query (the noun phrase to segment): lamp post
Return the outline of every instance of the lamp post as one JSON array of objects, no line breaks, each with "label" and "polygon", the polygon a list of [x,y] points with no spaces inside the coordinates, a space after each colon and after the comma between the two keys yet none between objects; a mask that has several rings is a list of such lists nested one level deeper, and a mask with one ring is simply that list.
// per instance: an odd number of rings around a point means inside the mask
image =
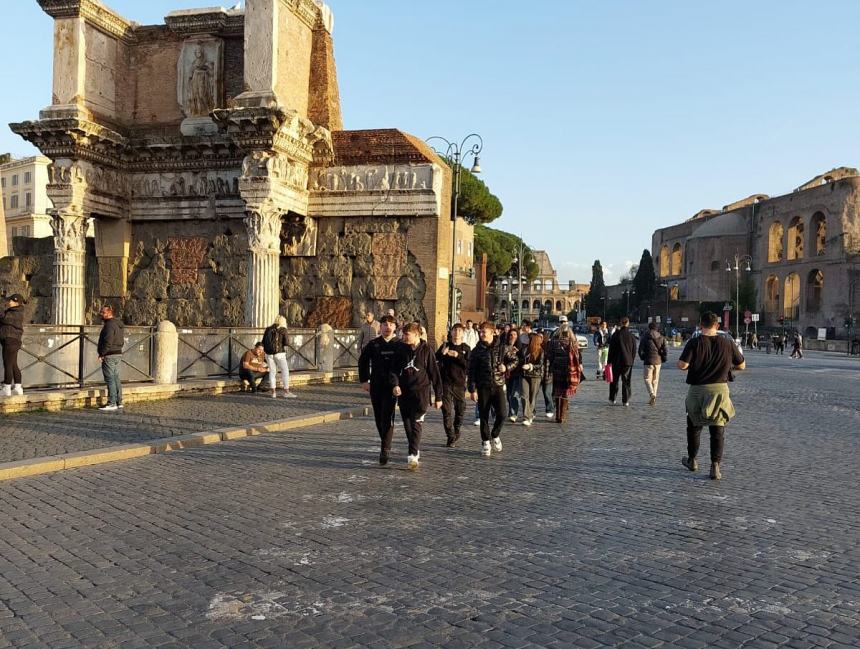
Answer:
[{"label": "lamp post", "polygon": [[624,293],[626,296],[626,314],[629,318],[630,314],[630,297],[631,293],[635,295],[635,290],[633,289],[629,289],[624,291]]},{"label": "lamp post", "polygon": [[[468,135],[458,144],[439,136],[434,136],[427,139],[428,144],[435,139],[445,143],[446,149],[444,153],[436,152],[452,163],[453,179],[451,208],[452,234],[452,248],[451,271],[449,279],[450,327],[456,322],[456,297],[455,293],[456,253],[456,224],[458,209],[462,163],[470,154],[473,158],[473,164],[470,170],[473,174],[481,174],[480,159],[479,155],[483,147],[483,142],[480,135],[473,133]],[[474,143],[470,145],[469,142],[474,139]]]},{"label": "lamp post", "polygon": [[606,323],[606,312],[607,294],[604,294],[604,296],[601,296],[600,299],[603,304],[602,303],[603,309],[603,314],[602,321]]},{"label": "lamp post", "polygon": [[518,284],[517,285],[518,291],[517,304],[518,324],[522,324],[522,283],[525,278],[522,272],[522,268],[524,260],[524,245],[521,237],[519,241],[518,254],[513,258],[513,263],[516,267]]},{"label": "lamp post", "polygon": [[678,284],[676,283],[672,285],[668,283],[660,283],[660,286],[666,288],[666,312],[664,326],[664,335],[668,335],[669,314],[669,310],[670,288],[677,288]]},{"label": "lamp post", "polygon": [[736,278],[735,323],[736,330],[735,334],[739,339],[740,329],[740,316],[739,293],[739,276],[741,263],[745,263],[745,271],[750,273],[752,258],[750,255],[740,255],[736,252],[733,258],[734,264],[733,266],[731,260],[726,260],[726,271],[730,272],[734,270]]}]

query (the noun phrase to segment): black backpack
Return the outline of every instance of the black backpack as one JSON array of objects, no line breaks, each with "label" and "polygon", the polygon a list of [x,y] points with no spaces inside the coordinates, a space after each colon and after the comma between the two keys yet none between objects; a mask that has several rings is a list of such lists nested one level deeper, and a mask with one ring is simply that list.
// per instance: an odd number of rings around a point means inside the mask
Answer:
[{"label": "black backpack", "polygon": [[264,332],[262,341],[265,353],[271,355],[277,354],[283,351],[281,347],[281,338],[278,327],[273,324],[267,328]]}]

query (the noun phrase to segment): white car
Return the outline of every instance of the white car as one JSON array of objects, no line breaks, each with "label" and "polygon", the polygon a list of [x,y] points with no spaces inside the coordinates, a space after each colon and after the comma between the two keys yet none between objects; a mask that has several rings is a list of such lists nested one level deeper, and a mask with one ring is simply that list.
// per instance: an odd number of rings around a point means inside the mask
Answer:
[{"label": "white car", "polygon": [[580,334],[576,334],[576,337],[579,348],[582,349],[588,348],[589,346],[588,338],[584,335]]}]

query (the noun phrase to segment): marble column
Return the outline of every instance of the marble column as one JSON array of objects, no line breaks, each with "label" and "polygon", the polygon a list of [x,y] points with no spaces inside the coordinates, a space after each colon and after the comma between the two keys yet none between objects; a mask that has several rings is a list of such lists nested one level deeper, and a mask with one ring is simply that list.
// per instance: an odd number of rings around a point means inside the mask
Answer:
[{"label": "marble column", "polygon": [[244,221],[249,241],[249,259],[247,279],[247,290],[245,306],[245,322],[248,327],[265,327],[273,323],[279,312],[279,296],[281,213],[270,207],[248,208]]},{"label": "marble column", "polygon": [[51,222],[54,240],[54,265],[52,289],[52,323],[56,325],[83,325],[85,321],[85,240],[87,228],[87,219],[80,211],[70,208],[63,208],[53,213]]}]

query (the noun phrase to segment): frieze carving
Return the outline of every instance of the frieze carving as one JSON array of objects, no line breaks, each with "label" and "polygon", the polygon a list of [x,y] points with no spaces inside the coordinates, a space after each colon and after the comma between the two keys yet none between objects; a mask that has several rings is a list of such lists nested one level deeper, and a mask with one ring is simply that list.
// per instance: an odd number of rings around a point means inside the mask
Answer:
[{"label": "frieze carving", "polygon": [[53,212],[51,220],[55,251],[85,252],[85,241],[88,224],[88,218],[78,211],[71,208],[64,208]]},{"label": "frieze carving", "polygon": [[279,180],[288,185],[306,191],[308,180],[308,171],[306,166],[291,160],[283,156],[278,156],[268,151],[260,150],[255,150],[243,160],[242,175],[247,178],[256,177],[269,177]]},{"label": "frieze carving", "polygon": [[239,197],[239,175],[234,172],[184,172],[182,173],[162,173],[140,174],[134,176],[131,182],[132,196],[148,198],[183,197]]},{"label": "frieze carving", "polygon": [[281,252],[282,256],[301,257],[311,257],[316,255],[317,250],[317,225],[316,220],[310,217],[290,213],[284,219],[281,235]]},{"label": "frieze carving", "polygon": [[350,166],[332,167],[315,172],[310,189],[314,191],[350,191],[354,192],[369,191],[412,190],[427,190],[433,187],[433,171],[431,166],[371,165],[372,166]]},{"label": "frieze carving", "polygon": [[248,208],[244,222],[246,227],[249,248],[251,252],[260,254],[280,251],[280,238],[282,225],[281,213],[270,206],[266,205],[257,208]]},{"label": "frieze carving", "polygon": [[207,241],[201,237],[169,237],[168,243],[171,265],[170,280],[172,285],[185,285],[198,284],[198,272],[203,263],[208,247]]}]

